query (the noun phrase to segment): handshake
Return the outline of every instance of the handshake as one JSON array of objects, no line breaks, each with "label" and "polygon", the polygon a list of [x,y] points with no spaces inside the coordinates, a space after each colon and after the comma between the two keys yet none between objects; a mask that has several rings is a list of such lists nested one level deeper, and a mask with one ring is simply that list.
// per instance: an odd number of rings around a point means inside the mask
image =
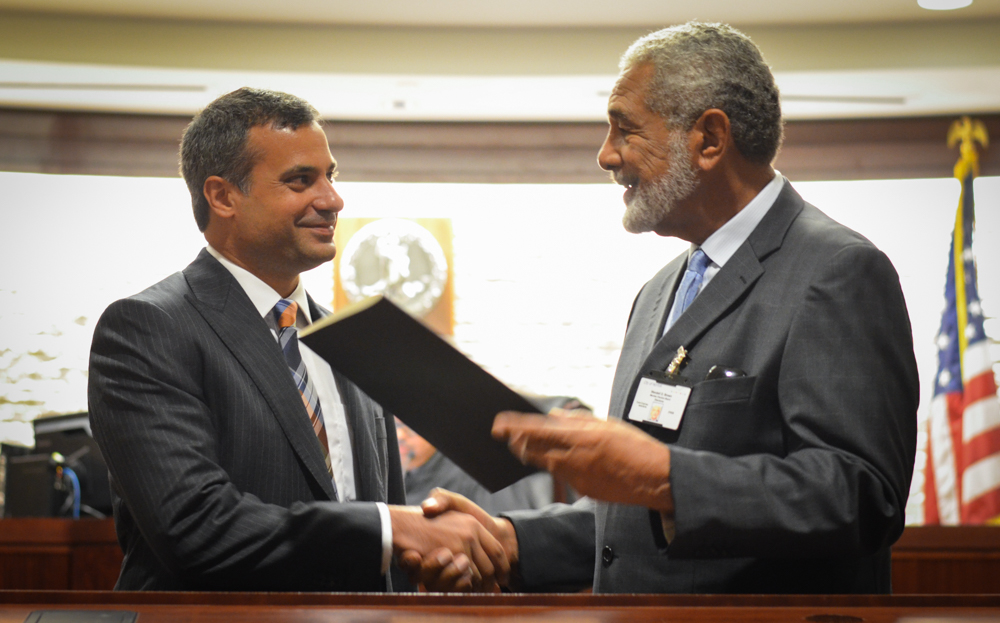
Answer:
[{"label": "handshake", "polygon": [[[497,415],[492,431],[495,438],[506,442],[510,450],[524,463],[530,463],[548,471],[583,495],[597,500],[642,506],[661,513],[665,519],[673,517],[673,498],[670,486],[670,452],[668,447],[630,424],[615,419],[601,420],[586,412],[555,409],[547,415],[506,412]],[[474,591],[495,592],[509,582],[512,568],[516,570],[519,557],[517,536],[512,523],[505,518],[494,518],[464,496],[436,488],[420,507],[390,507],[393,524],[393,551],[398,563],[414,583],[435,591]]]},{"label": "handshake", "polygon": [[517,562],[517,540],[512,524],[506,519],[492,517],[464,496],[441,489],[434,489],[420,507],[389,506],[393,529],[393,552],[400,567],[409,575],[411,582],[436,592],[464,591],[497,592],[509,582],[512,566]]}]

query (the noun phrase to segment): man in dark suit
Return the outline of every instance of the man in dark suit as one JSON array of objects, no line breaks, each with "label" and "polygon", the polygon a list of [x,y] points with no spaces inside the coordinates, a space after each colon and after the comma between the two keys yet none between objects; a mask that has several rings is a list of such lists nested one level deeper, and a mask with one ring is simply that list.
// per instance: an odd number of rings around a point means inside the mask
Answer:
[{"label": "man in dark suit", "polygon": [[[609,101],[610,131],[597,160],[625,190],[625,228],[690,240],[691,249],[665,266],[638,294],[630,317],[613,386],[608,421],[561,415],[499,414],[493,430],[521,459],[545,468],[597,503],[588,508],[558,507],[492,519],[461,498],[439,491],[425,511],[455,508],[476,514],[503,542],[525,589],[593,583],[594,592],[791,593],[882,593],[890,591],[890,545],[901,535],[915,449],[918,384],[908,316],[896,273],[886,256],[860,235],[840,225],[803,200],[771,166],[783,133],[776,85],[758,49],[746,36],[724,25],[691,23],[651,34],[635,42],[622,58],[620,75]],[[424,575],[448,574],[438,563],[424,561]]]},{"label": "man in dark suit", "polygon": [[92,426],[110,471],[116,527],[125,556],[117,588],[125,590],[296,590],[379,591],[391,589],[388,572],[393,554],[409,549],[430,556],[446,550],[459,559],[460,585],[488,590],[509,568],[500,545],[472,518],[452,513],[430,521],[416,508],[405,506],[393,417],[297,340],[296,329],[327,313],[305,293],[299,274],[334,258],[334,228],[343,203],[332,184],[336,166],[314,108],[299,98],[282,93],[245,88],[218,98],[197,115],[185,132],[181,147],[182,172],[191,192],[195,218],[209,245],[191,265],[139,294],[110,305],[97,325],[91,353],[89,403]]}]

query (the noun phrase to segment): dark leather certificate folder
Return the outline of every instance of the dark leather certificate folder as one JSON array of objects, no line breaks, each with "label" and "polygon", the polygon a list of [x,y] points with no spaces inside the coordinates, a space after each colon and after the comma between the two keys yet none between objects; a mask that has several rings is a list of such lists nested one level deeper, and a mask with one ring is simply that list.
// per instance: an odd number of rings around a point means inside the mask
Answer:
[{"label": "dark leather certificate folder", "polygon": [[384,297],[378,296],[360,301],[316,322],[301,332],[300,339],[383,407],[394,414],[491,492],[495,492],[536,471],[533,467],[522,465],[508,450],[505,444],[494,440],[490,433],[494,416],[504,410],[535,412],[539,409],[484,370],[421,323]]}]

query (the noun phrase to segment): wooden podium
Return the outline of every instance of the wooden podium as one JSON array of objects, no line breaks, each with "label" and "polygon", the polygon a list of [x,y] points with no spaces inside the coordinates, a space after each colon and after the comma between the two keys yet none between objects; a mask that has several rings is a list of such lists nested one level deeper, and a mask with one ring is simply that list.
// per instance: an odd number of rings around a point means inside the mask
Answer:
[{"label": "wooden podium", "polygon": [[130,593],[100,592],[0,591],[0,623],[22,623],[33,610],[80,610],[130,611],[138,614],[138,623],[215,623],[223,620],[244,623],[316,623],[323,622],[408,623],[468,623],[481,620],[502,623],[651,623],[655,622],[794,623],[855,623],[993,621],[1000,619],[1000,596],[737,596],[715,595],[672,596],[656,595],[481,595],[397,594],[221,593]]},{"label": "wooden podium", "polygon": [[97,590],[111,590],[116,582],[123,557],[117,541],[112,520],[83,519],[79,520],[39,518],[0,519],[0,589]]},{"label": "wooden podium", "polygon": [[[111,520],[19,519],[0,519],[0,590],[111,590],[117,578],[122,558]],[[919,594],[1000,594],[1000,528],[980,526],[956,527],[909,527],[893,548],[893,590],[896,595]]]}]

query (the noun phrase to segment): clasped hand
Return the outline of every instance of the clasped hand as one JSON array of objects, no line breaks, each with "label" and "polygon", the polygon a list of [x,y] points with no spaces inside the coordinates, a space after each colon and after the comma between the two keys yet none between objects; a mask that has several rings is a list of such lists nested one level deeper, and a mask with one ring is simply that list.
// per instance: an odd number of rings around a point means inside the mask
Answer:
[{"label": "clasped hand", "polygon": [[[670,489],[670,452],[668,447],[630,424],[614,419],[605,421],[594,417],[588,412],[553,410],[548,416],[510,412],[499,413],[492,429],[493,437],[507,442],[512,453],[525,463],[530,463],[548,471],[583,495],[599,500],[647,507],[669,516],[673,514],[673,500]],[[413,581],[432,590],[477,590],[474,579],[467,576],[468,561],[448,551],[437,550],[428,555],[413,551],[402,552],[396,559]],[[436,488],[422,506],[426,516],[440,518],[462,512],[473,518],[502,546],[511,569],[516,569],[519,554],[516,533],[508,520],[491,516],[463,496]],[[497,590],[491,585],[484,584],[485,590]]]},{"label": "clasped hand", "polygon": [[[511,566],[503,547],[472,515],[458,512],[436,514],[426,513],[418,507],[389,506],[393,530],[393,551],[400,565],[416,582],[424,584],[429,590],[442,590],[498,592],[500,584],[507,582]],[[414,559],[440,570],[435,577],[421,578],[410,569]]]}]

